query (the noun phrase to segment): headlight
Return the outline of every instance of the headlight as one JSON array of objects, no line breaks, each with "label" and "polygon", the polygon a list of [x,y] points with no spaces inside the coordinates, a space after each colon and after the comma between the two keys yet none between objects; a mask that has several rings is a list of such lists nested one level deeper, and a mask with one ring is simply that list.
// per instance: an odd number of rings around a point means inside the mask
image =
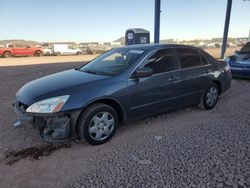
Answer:
[{"label": "headlight", "polygon": [[66,95],[62,96],[51,98],[37,102],[33,104],[27,108],[26,112],[37,113],[46,113],[59,112],[70,96],[71,95]]}]

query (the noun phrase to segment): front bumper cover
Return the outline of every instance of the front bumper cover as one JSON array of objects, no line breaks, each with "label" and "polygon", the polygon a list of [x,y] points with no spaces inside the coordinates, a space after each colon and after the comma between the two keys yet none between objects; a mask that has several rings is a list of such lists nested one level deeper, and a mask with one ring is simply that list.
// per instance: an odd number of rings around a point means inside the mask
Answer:
[{"label": "front bumper cover", "polygon": [[19,102],[17,102],[13,104],[15,113],[17,114],[20,120],[23,124],[28,124],[33,125],[34,128],[38,129],[38,130],[40,134],[43,139],[49,142],[54,142],[58,141],[67,140],[73,137],[76,137],[76,132],[75,130],[78,117],[81,111],[80,110],[76,110],[67,112],[51,113],[46,114],[36,113],[28,113],[26,112],[27,106]]}]

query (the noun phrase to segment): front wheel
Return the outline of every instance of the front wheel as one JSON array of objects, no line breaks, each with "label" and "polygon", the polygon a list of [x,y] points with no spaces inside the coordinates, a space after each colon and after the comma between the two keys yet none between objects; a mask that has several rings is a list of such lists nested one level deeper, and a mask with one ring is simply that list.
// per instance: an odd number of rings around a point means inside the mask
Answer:
[{"label": "front wheel", "polygon": [[39,57],[43,54],[39,51],[36,51],[34,54],[35,57]]},{"label": "front wheel", "polygon": [[212,110],[210,109],[214,108],[217,103],[219,95],[219,91],[218,87],[216,83],[211,83],[206,90],[203,95],[200,102],[199,107],[206,110]]},{"label": "front wheel", "polygon": [[9,52],[4,52],[3,56],[6,58],[10,58],[13,57],[11,53]]},{"label": "front wheel", "polygon": [[81,115],[78,122],[77,131],[80,138],[80,139],[84,139],[89,143],[93,145],[97,145],[102,144],[108,141],[115,133],[117,129],[118,123],[118,118],[117,113],[111,106],[104,104],[99,103],[92,105],[85,110],[84,111]]}]

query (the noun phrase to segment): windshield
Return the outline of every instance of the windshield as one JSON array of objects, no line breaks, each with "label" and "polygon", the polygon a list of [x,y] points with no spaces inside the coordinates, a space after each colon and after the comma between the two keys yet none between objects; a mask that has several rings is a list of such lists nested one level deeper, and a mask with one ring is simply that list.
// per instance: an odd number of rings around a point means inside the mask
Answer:
[{"label": "windshield", "polygon": [[241,49],[240,52],[245,53],[250,53],[250,42],[246,43]]},{"label": "windshield", "polygon": [[80,67],[80,71],[86,72],[88,73],[104,75],[112,76],[117,75],[124,71],[126,69],[133,63],[137,61],[143,55],[145,51],[144,50],[132,49],[128,49],[125,48],[121,49],[114,49],[109,51],[98,57],[92,61],[81,68]]}]

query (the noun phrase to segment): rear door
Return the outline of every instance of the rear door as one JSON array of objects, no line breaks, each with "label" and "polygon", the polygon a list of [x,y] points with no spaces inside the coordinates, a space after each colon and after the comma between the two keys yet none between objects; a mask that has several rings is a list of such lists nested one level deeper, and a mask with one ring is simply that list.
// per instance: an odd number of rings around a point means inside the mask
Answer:
[{"label": "rear door", "polygon": [[171,49],[160,49],[155,52],[141,64],[138,68],[151,68],[153,71],[153,75],[149,77],[143,78],[130,78],[128,81],[129,105],[129,114],[130,118],[134,118],[144,116],[148,114],[152,114],[172,108],[177,97],[175,96],[177,95],[174,91],[179,89],[174,88],[178,85],[180,79],[180,75],[178,71],[176,71],[176,59],[174,51]]},{"label": "rear door", "polygon": [[33,55],[33,49],[28,45],[20,44],[16,44],[13,49],[15,55],[19,56],[28,55]]},{"label": "rear door", "polygon": [[177,51],[179,63],[179,67],[181,74],[181,82],[182,82],[180,91],[181,95],[180,100],[185,107],[187,105],[194,104],[199,102],[203,91],[209,81],[208,75],[211,70],[211,64],[206,64],[205,61],[203,65],[203,62],[202,57],[199,51],[194,49],[188,48],[178,48]]}]

